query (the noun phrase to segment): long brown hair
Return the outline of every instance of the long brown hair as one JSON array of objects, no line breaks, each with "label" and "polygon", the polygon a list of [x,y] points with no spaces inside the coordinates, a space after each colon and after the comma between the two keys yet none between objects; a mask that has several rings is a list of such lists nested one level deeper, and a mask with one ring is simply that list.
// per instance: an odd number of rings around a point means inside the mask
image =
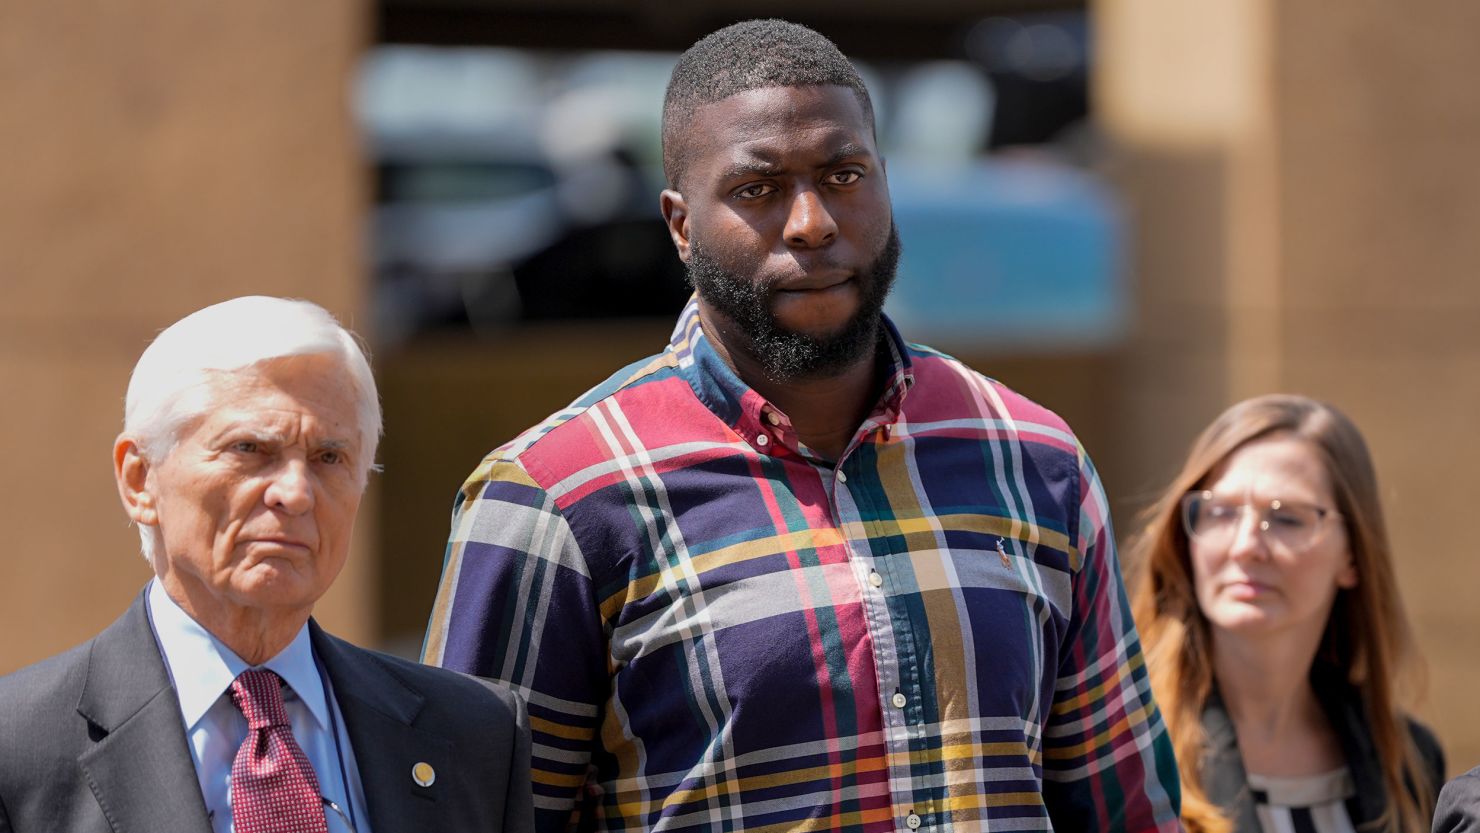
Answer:
[{"label": "long brown hair", "polygon": [[1209,474],[1238,449],[1255,440],[1283,434],[1307,441],[1324,462],[1359,578],[1356,588],[1339,590],[1316,657],[1342,670],[1348,681],[1362,693],[1363,708],[1380,764],[1388,804],[1375,827],[1391,833],[1428,829],[1437,785],[1431,783],[1399,709],[1397,680],[1413,684],[1421,672],[1391,566],[1391,551],[1370,454],[1358,429],[1347,417],[1329,405],[1301,396],[1269,395],[1242,401],[1222,413],[1194,442],[1184,466],[1158,501],[1145,512],[1143,529],[1130,541],[1128,561],[1138,569],[1132,608],[1143,640],[1154,693],[1165,715],[1181,772],[1183,821],[1190,833],[1223,833],[1232,824],[1206,796],[1201,773],[1206,741],[1200,717],[1214,687],[1211,630],[1196,601],[1187,536],[1180,519],[1180,500],[1188,492],[1205,487]]}]

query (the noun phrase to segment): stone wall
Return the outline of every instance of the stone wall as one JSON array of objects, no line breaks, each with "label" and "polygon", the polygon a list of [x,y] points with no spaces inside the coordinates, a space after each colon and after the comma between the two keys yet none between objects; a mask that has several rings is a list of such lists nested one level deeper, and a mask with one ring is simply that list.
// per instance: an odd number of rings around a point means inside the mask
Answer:
[{"label": "stone wall", "polygon": [[[0,513],[7,553],[0,560],[0,672],[11,670],[86,639],[119,615],[150,575],[118,501],[109,463],[129,370],[154,333],[196,308],[243,293],[308,297],[353,322],[365,302],[360,258],[363,186],[349,96],[353,68],[364,38],[366,9],[354,0],[201,4],[139,0],[128,3],[0,3],[0,271],[0,440]],[[372,623],[366,536],[353,563],[322,608],[326,622],[350,637],[366,635]]]}]

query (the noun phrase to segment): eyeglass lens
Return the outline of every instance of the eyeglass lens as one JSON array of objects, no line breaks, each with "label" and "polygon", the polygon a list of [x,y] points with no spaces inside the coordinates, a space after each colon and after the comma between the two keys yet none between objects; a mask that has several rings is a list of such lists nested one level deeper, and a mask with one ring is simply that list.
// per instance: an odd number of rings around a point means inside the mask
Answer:
[{"label": "eyeglass lens", "polygon": [[1256,529],[1268,543],[1290,551],[1298,551],[1313,544],[1326,511],[1315,506],[1278,500],[1254,503],[1238,500],[1219,499],[1206,492],[1193,492],[1183,500],[1183,520],[1188,533],[1192,536],[1210,543],[1230,541],[1241,525],[1246,511],[1256,511]]}]

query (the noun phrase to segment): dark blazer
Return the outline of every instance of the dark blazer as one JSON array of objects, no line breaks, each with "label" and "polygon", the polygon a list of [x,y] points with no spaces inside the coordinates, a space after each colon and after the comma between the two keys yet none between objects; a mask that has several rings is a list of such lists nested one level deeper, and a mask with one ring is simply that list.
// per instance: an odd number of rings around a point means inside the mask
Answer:
[{"label": "dark blazer", "polygon": [[1476,767],[1446,784],[1439,794],[1432,829],[1433,833],[1480,833],[1480,767]]},{"label": "dark blazer", "polygon": [[[1340,741],[1356,792],[1346,803],[1348,813],[1356,829],[1380,816],[1387,802],[1382,775],[1364,714],[1360,692],[1347,683],[1335,671],[1317,670],[1311,674],[1312,685],[1325,713]],[[1203,785],[1208,798],[1232,818],[1237,833],[1258,833],[1261,829],[1231,720],[1216,689],[1202,715],[1202,725],[1209,742],[1203,765]],[[1443,782],[1444,760],[1442,751],[1434,736],[1427,728],[1413,720],[1407,720],[1407,728],[1421,754],[1430,784],[1437,786]]]},{"label": "dark blazer", "polygon": [[[179,703],[153,634],[142,594],[118,621],[82,646],[0,679],[0,833],[210,833],[207,811],[190,755]],[[474,679],[361,649],[329,635],[310,620],[312,647],[331,681],[360,772],[369,823],[375,833],[411,831],[504,831],[522,833],[532,830],[528,719],[521,700],[505,691],[494,692]],[[412,767],[422,761],[435,768],[435,782],[424,788],[412,781]]]}]

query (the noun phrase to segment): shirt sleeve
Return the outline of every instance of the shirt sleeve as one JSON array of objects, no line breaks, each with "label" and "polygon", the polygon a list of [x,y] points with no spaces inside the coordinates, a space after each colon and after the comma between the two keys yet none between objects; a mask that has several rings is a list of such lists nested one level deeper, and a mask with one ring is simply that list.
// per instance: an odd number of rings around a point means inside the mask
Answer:
[{"label": "shirt sleeve", "polygon": [[604,632],[588,568],[567,520],[548,493],[516,462],[493,456],[472,474],[456,500],[441,580],[423,652],[423,662],[502,682],[527,701],[532,742],[531,771],[536,830],[546,833],[569,830],[579,821],[601,706],[609,690]]},{"label": "shirt sleeve", "polygon": [[1080,448],[1078,527],[1074,540],[1079,558],[1072,582],[1073,613],[1065,638],[1054,703],[1043,736],[1044,798],[1055,829],[1109,831],[1180,831],[1180,784],[1170,739],[1152,695],[1144,658],[1119,569],[1105,495],[1092,463]]}]

